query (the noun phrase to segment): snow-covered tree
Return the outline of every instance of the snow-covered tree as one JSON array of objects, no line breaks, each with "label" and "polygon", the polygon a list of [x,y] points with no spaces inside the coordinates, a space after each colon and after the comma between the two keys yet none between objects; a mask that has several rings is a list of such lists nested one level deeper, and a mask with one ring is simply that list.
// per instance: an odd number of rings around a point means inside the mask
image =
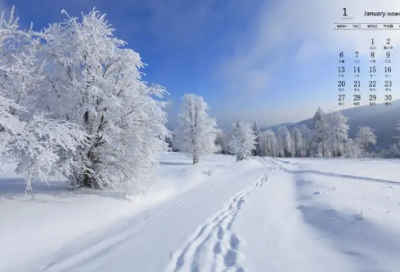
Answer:
[{"label": "snow-covered tree", "polygon": [[400,151],[399,153],[398,146],[395,144],[391,144],[393,145],[390,145],[387,153],[387,157],[390,158],[398,158],[400,155]]},{"label": "snow-covered tree", "polygon": [[228,137],[227,133],[226,133],[222,130],[218,129],[217,132],[217,136],[215,142],[219,149],[219,152],[222,154],[229,154],[228,141]]},{"label": "snow-covered tree", "polygon": [[22,132],[27,120],[32,116],[22,104],[28,93],[35,89],[42,80],[42,76],[37,58],[37,47],[38,39],[34,37],[37,34],[30,30],[24,31],[19,29],[18,19],[14,19],[14,7],[10,13],[8,21],[5,16],[3,11],[0,16],[0,52],[1,56],[0,61],[0,130],[3,139],[2,143],[2,147],[6,147],[8,142],[7,140],[10,133],[15,135]]},{"label": "snow-covered tree", "polygon": [[[396,125],[395,130],[398,131],[396,132],[400,134],[400,121],[398,121],[398,123]],[[394,136],[392,137],[398,140],[398,144],[400,144],[400,136]]]},{"label": "snow-covered tree", "polygon": [[277,138],[275,133],[271,130],[268,130],[260,134],[260,143],[262,154],[262,156],[268,156],[273,157],[277,156],[277,149],[278,151],[277,142]]},{"label": "snow-covered tree", "polygon": [[166,151],[171,152],[178,152],[178,150],[174,148],[174,140],[175,136],[172,132],[170,135],[165,137],[165,142],[166,142],[168,146],[168,150]]},{"label": "snow-covered tree", "polygon": [[268,138],[267,140],[266,132],[262,132],[260,135],[260,144],[261,156],[267,156],[268,150],[267,152],[268,146]]},{"label": "snow-covered tree", "polygon": [[300,145],[300,150],[301,148],[300,155],[302,157],[306,157],[310,156],[311,146],[312,148],[313,135],[313,131],[308,128],[304,125],[299,125],[301,126],[297,126],[297,127],[300,132],[302,137],[301,138],[302,142]]},{"label": "snow-covered tree", "polygon": [[233,123],[229,136],[228,144],[230,152],[234,154],[238,161],[244,160],[250,156],[252,151],[255,146],[255,136],[252,129],[250,124],[244,123],[238,120],[235,125]]},{"label": "snow-covered tree", "polygon": [[292,157],[293,154],[291,153],[292,147],[292,141],[289,130],[288,129],[286,126],[281,126],[279,127],[278,127],[276,135],[277,136],[278,150],[278,155],[282,157]]},{"label": "snow-covered tree", "polygon": [[356,158],[361,156],[361,150],[359,145],[356,140],[349,138],[345,144],[344,145],[344,156],[351,158]]},{"label": "snow-covered tree", "polygon": [[163,108],[165,104],[157,99],[162,97],[166,92],[161,86],[148,86],[142,79],[139,69],[143,67],[139,54],[125,47],[125,42],[113,36],[114,30],[97,10],[93,10],[88,14],[82,14],[81,20],[68,15],[65,22],[52,24],[42,32],[41,55],[47,63],[44,70],[46,85],[41,86],[34,94],[36,99],[32,105],[56,120],[65,120],[74,124],[87,134],[88,145],[71,154],[68,159],[79,163],[85,167],[76,167],[67,177],[72,185],[91,187],[112,187],[129,192],[144,192],[155,179],[159,154],[167,148],[165,138],[169,133],[165,126],[167,119]]},{"label": "snow-covered tree", "polygon": [[386,149],[382,149],[379,153],[379,157],[382,158],[399,158],[400,156],[400,152],[397,144],[392,144]]},{"label": "snow-covered tree", "polygon": [[261,156],[260,138],[260,133],[261,133],[256,122],[254,122],[253,127],[253,133],[255,136],[255,147],[253,151],[252,152],[253,156]]},{"label": "snow-covered tree", "polygon": [[303,157],[302,152],[304,148],[303,147],[303,142],[302,135],[300,130],[297,126],[293,128],[290,134],[291,134],[292,148],[291,153],[296,157]]},{"label": "snow-covered tree", "polygon": [[330,153],[333,157],[342,156],[344,149],[344,145],[348,139],[348,133],[349,127],[347,123],[348,118],[344,116],[339,111],[327,114],[326,115],[326,119],[327,127],[326,125],[327,132],[326,136],[327,140],[330,146]]},{"label": "snow-covered tree", "polygon": [[26,112],[26,109],[16,101],[15,97],[18,97],[19,88],[18,84],[20,80],[17,75],[25,68],[17,61],[14,61],[14,55],[17,55],[19,46],[18,44],[21,37],[29,41],[31,37],[28,33],[19,30],[18,20],[13,18],[14,9],[12,9],[8,21],[4,16],[4,12],[1,13],[0,20],[0,53],[2,57],[0,59],[0,132],[1,141],[0,150],[3,156],[9,142],[11,135],[16,134],[23,130],[25,124],[19,117],[19,113]]},{"label": "snow-covered tree", "polygon": [[65,158],[65,154],[73,154],[77,147],[84,145],[87,135],[72,123],[64,121],[50,119],[29,103],[32,99],[32,94],[37,90],[41,89],[45,80],[43,72],[45,63],[40,55],[41,43],[39,39],[40,34],[30,30],[19,30],[18,19],[13,18],[13,8],[7,21],[2,13],[0,17],[0,53],[2,57],[0,61],[0,151],[3,160],[10,160],[17,163],[17,173],[22,174],[26,177],[27,189],[30,190],[32,180],[37,178],[44,182],[56,173],[69,174],[75,162]]},{"label": "snow-covered tree", "polygon": [[277,146],[277,156],[281,157],[285,157],[285,148],[284,140],[286,136],[286,133],[289,133],[287,127],[279,126],[276,132]]},{"label": "snow-covered tree", "polygon": [[313,140],[311,152],[311,156],[313,156],[320,157],[318,156],[326,157],[328,152],[327,150],[328,142],[327,144],[328,136],[328,131],[327,126],[328,126],[325,114],[321,109],[322,108],[318,108],[313,118]]},{"label": "snow-covered tree", "polygon": [[178,127],[175,132],[176,137],[175,139],[174,146],[182,152],[191,154],[194,164],[198,163],[200,156],[211,154],[217,151],[217,147],[215,143],[217,132],[217,127],[215,119],[209,117],[207,112],[209,107],[202,97],[191,94],[185,94],[182,99],[181,110],[178,121]]},{"label": "snow-covered tree", "polygon": [[372,144],[373,145],[375,145],[377,143],[376,138],[376,136],[373,131],[375,131],[369,127],[365,127],[367,126],[363,127],[360,127],[358,132],[356,135],[356,139],[355,139],[359,146],[361,150],[363,156],[367,156],[368,147]]}]

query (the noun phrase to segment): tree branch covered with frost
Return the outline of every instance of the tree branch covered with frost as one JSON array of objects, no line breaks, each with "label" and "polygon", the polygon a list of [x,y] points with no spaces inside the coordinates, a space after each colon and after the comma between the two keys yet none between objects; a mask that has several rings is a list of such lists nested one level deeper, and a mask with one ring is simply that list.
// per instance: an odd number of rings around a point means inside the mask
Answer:
[{"label": "tree branch covered with frost", "polygon": [[0,130],[1,146],[0,152],[3,159],[15,161],[18,163],[17,172],[26,176],[27,182],[27,189],[31,189],[32,179],[37,178],[43,181],[48,180],[56,171],[68,174],[73,162],[64,160],[64,154],[73,152],[77,146],[84,143],[86,135],[71,123],[52,120],[39,113],[33,108],[29,108],[33,92],[43,86],[44,76],[43,72],[44,64],[39,52],[41,44],[38,38],[40,34],[29,30],[25,31],[19,30],[18,19],[14,19],[13,8],[8,20],[4,20],[4,12],[0,17],[0,52],[3,56],[0,60]]},{"label": "tree branch covered with frost", "polygon": [[78,167],[85,167],[77,162],[68,159],[69,154],[73,154],[80,145],[85,143],[87,135],[75,125],[66,122],[51,120],[42,115],[35,115],[31,121],[27,122],[23,130],[19,133],[13,136],[14,140],[8,144],[8,153],[14,157],[18,158],[18,164],[16,170],[17,173],[22,174],[27,178],[27,189],[31,191],[31,182],[35,177],[41,181],[47,181],[58,173],[67,177],[71,175],[72,169]]}]

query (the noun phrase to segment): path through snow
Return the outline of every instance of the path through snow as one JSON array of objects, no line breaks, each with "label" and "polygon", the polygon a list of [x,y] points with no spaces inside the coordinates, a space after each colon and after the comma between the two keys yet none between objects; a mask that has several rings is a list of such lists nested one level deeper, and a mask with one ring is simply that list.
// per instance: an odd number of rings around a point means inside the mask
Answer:
[{"label": "path through snow", "polygon": [[[213,244],[213,249],[209,252],[204,251],[208,236],[212,236],[214,226],[216,231],[215,236],[221,238],[221,252],[224,256],[224,262],[229,266],[237,266],[234,251],[239,244],[238,237],[229,231],[231,226],[246,196],[252,191],[260,187],[264,181],[265,166],[258,163],[252,163],[246,168],[230,169],[229,174],[223,177],[212,180],[190,192],[165,203],[148,211],[143,215],[116,225],[104,236],[100,236],[90,241],[79,241],[71,247],[54,254],[51,261],[47,260],[40,271],[120,271],[155,272],[163,272],[171,261],[171,254],[179,248],[197,227],[202,230],[197,232],[186,250],[186,245],[172,256],[177,256],[172,271],[184,271],[185,266],[189,264],[200,271],[200,259],[194,258],[190,254],[218,252],[218,247]],[[211,216],[223,207],[217,216]],[[229,239],[228,245],[224,242]],[[207,221],[210,215],[212,219]],[[224,207],[226,201],[229,203]],[[29,269],[25,271],[33,271]]]},{"label": "path through snow", "polygon": [[264,183],[268,178],[268,174],[273,168],[268,166],[266,171],[262,177],[252,185],[239,192],[226,203],[223,208],[207,221],[199,226],[197,231],[188,240],[181,248],[174,252],[172,260],[167,271],[171,272],[188,271],[192,272],[207,271],[227,271],[244,272],[243,268],[240,264],[240,255],[239,246],[241,242],[239,236],[232,231],[233,224],[242,207],[246,200],[246,197],[255,190],[260,189]]}]

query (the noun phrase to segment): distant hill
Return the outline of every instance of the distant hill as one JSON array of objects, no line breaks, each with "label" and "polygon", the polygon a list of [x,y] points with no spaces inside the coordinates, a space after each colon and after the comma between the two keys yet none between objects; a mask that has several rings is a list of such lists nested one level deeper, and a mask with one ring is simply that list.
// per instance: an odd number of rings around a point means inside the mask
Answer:
[{"label": "distant hill", "polygon": [[[377,149],[388,147],[391,144],[398,142],[398,139],[393,138],[393,136],[400,136],[395,128],[400,119],[400,100],[392,101],[392,106],[387,106],[383,104],[379,104],[375,106],[364,106],[342,110],[341,113],[348,118],[349,132],[349,137],[354,137],[360,127],[367,126],[372,128],[377,136]],[[290,129],[297,125],[305,125],[311,129],[312,123],[312,119],[310,118],[297,123],[289,123],[267,128],[274,130],[283,125],[288,127]]]}]

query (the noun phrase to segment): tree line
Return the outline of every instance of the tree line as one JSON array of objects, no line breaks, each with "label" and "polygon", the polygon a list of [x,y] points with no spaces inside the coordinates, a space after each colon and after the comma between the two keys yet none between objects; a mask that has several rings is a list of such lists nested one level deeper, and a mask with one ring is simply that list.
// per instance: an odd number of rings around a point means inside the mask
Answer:
[{"label": "tree line", "polygon": [[193,158],[193,163],[197,163],[199,156],[206,154],[217,153],[236,155],[237,160],[243,160],[250,156],[291,157],[350,157],[354,158],[370,156],[369,148],[376,144],[376,136],[370,127],[360,127],[355,138],[351,138],[347,135],[350,127],[346,124],[348,119],[339,112],[332,112],[326,113],[319,107],[313,118],[311,129],[304,125],[295,126],[290,130],[285,126],[281,126],[275,130],[260,131],[255,121],[253,125],[239,121],[234,123],[229,131],[222,131],[217,128],[215,120],[208,117],[206,112],[208,108],[202,97],[191,94],[183,97],[182,107],[179,119],[179,125],[174,134],[174,138],[171,143],[175,150],[192,154]]}]

